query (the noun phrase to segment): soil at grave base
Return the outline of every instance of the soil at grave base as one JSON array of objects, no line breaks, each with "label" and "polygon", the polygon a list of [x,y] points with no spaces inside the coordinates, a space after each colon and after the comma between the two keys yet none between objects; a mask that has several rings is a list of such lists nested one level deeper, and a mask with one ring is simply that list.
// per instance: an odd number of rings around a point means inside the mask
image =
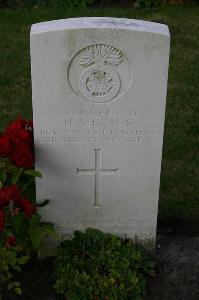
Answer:
[{"label": "soil at grave base", "polygon": [[[190,226],[185,230],[173,230],[173,228],[162,228],[157,235],[157,241],[155,257],[156,263],[156,275],[149,282],[144,300],[199,300],[199,231],[190,231]],[[61,300],[63,298],[55,294],[53,288],[55,278],[53,272],[54,259],[50,259],[40,260],[36,259],[26,266],[22,275],[20,275],[23,288],[23,295],[20,297],[11,296],[5,300]]]}]

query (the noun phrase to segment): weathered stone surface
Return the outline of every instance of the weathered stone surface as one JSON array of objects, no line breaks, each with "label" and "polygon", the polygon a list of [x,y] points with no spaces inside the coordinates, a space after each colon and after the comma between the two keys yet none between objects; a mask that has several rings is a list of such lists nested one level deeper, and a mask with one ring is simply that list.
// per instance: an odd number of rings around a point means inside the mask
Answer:
[{"label": "weathered stone surface", "polygon": [[136,20],[108,18],[81,18],[53,21],[32,25],[31,36],[31,53],[34,129],[36,153],[36,168],[43,173],[43,179],[37,180],[37,201],[47,198],[51,200],[49,205],[43,211],[44,219],[55,223],[57,229],[61,235],[70,234],[76,229],[82,230],[88,227],[93,227],[122,236],[136,239],[143,243],[153,243],[155,239],[163,136],[169,53],[169,32],[166,25]]}]

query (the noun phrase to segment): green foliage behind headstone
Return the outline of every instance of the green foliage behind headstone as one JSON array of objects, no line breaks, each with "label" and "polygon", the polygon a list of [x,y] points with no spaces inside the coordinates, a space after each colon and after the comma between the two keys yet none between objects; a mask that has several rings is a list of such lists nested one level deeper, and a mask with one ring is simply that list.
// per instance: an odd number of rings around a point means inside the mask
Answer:
[{"label": "green foliage behind headstone", "polygon": [[87,8],[87,6],[91,5],[97,0],[0,0],[0,6],[2,6],[14,8],[26,6],[35,6],[39,5],[40,6],[46,6],[55,7],[64,6],[70,8]]}]

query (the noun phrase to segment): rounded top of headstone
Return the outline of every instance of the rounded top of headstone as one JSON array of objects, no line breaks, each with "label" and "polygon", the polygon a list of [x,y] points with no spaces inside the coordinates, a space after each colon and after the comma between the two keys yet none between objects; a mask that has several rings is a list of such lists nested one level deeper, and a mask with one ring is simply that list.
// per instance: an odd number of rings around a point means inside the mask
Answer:
[{"label": "rounded top of headstone", "polygon": [[156,33],[169,36],[169,30],[167,25],[158,23],[145,21],[134,19],[119,18],[101,17],[83,17],[79,18],[72,18],[56,20],[38,23],[32,25],[31,30],[31,34],[35,34],[48,32],[55,31],[71,29],[96,28],[115,29],[124,29],[136,31],[143,31],[147,32]]}]

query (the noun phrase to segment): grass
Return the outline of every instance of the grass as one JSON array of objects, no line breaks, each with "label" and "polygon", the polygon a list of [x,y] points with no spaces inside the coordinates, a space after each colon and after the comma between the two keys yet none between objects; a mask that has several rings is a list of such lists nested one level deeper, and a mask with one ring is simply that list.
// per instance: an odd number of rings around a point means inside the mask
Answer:
[{"label": "grass", "polygon": [[51,8],[41,7],[36,9],[4,10],[0,10],[0,102],[0,130],[2,130],[8,122],[14,119],[19,114],[27,118],[31,118],[32,111],[31,104],[31,88],[29,42],[29,33],[31,24],[33,23],[55,19],[82,16],[108,16],[134,18],[149,20],[168,24],[171,32],[171,48],[168,91],[166,119],[161,180],[159,214],[160,219],[189,220],[199,220],[199,192],[197,181],[199,170],[197,166],[198,143],[197,139],[199,87],[199,7],[147,9],[141,10],[118,8],[95,9],[81,10],[71,10],[60,8],[53,9]]}]

